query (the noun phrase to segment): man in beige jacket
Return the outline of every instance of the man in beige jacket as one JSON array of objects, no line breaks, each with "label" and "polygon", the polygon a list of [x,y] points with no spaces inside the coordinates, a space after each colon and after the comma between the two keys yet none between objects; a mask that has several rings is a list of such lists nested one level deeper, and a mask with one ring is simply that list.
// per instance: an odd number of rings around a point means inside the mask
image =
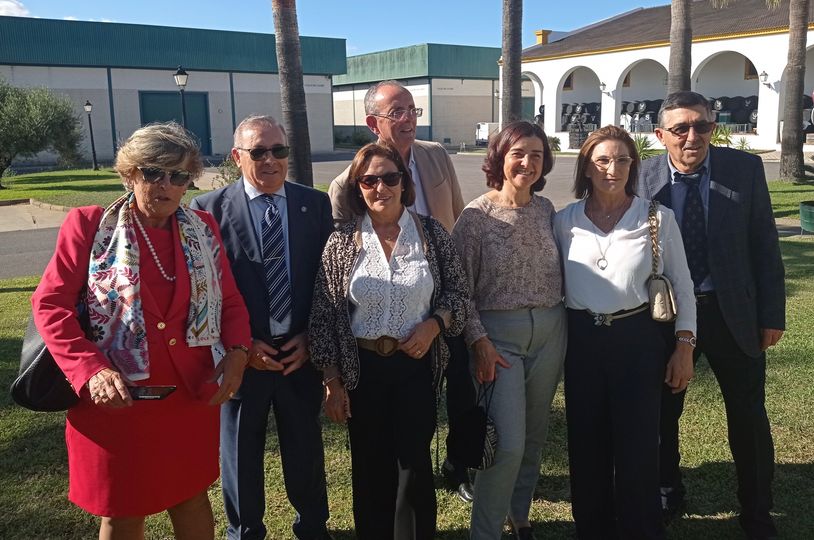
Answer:
[{"label": "man in beige jacket", "polygon": [[[443,146],[435,142],[416,141],[417,118],[422,115],[423,110],[415,107],[413,96],[400,82],[388,80],[376,84],[369,89],[364,100],[367,125],[380,141],[390,144],[399,152],[409,169],[415,186],[416,198],[414,206],[410,208],[420,214],[434,217],[450,232],[464,205],[456,174],[450,158]],[[447,404],[448,418],[454,418],[475,404],[475,394],[469,373],[467,349],[462,339],[448,339],[451,354],[450,363],[445,373],[447,380]],[[472,488],[466,467],[448,458],[444,464],[444,473],[450,486],[465,502],[471,502],[473,498]],[[340,222],[352,219],[353,215],[347,207],[343,194],[350,166],[332,181],[328,191],[332,205],[334,221]]]},{"label": "man in beige jacket", "polygon": [[[369,89],[364,100],[367,127],[380,139],[397,149],[410,171],[416,190],[416,202],[411,209],[420,214],[434,217],[450,232],[464,205],[458,180],[450,158],[443,146],[437,143],[415,140],[417,119],[424,111],[415,107],[413,96],[405,87],[396,81],[391,80],[378,83]],[[349,166],[331,182],[328,192],[331,200],[334,220],[345,221],[351,219],[352,215],[344,201],[343,193]]]}]

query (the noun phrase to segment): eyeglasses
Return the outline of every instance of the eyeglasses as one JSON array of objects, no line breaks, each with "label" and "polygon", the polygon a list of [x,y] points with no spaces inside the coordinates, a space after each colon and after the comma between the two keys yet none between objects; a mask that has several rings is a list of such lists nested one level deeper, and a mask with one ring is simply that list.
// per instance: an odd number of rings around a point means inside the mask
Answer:
[{"label": "eyeglasses", "polygon": [[598,169],[606,170],[610,167],[611,163],[615,163],[619,167],[629,167],[634,160],[631,156],[620,156],[615,158],[611,158],[604,156],[600,156],[593,160],[593,162]]},{"label": "eyeglasses", "polygon": [[402,178],[403,174],[402,172],[392,172],[379,175],[364,175],[357,178],[356,181],[363,189],[372,189],[376,187],[381,180],[386,186],[393,187],[399,184]]},{"label": "eyeglasses", "polygon": [[172,171],[167,171],[160,168],[152,167],[136,167],[142,174],[144,180],[150,184],[154,184],[159,182],[167,175],[171,184],[175,186],[184,186],[189,182],[192,175],[189,171],[182,170]]},{"label": "eyeglasses", "polygon": [[706,134],[713,130],[715,124],[712,122],[696,122],[698,123],[686,124],[679,124],[670,128],[662,128],[677,137],[686,137],[692,127],[697,134]]},{"label": "eyeglasses", "polygon": [[423,108],[411,108],[409,109],[398,109],[390,112],[386,114],[371,114],[374,116],[383,118],[387,118],[393,121],[401,121],[408,117],[413,117],[417,118],[423,116]]},{"label": "eyeglasses", "polygon": [[276,159],[283,159],[288,157],[290,152],[290,147],[282,145],[275,145],[270,148],[257,147],[255,148],[242,148],[236,147],[237,150],[248,151],[250,158],[254,161],[259,161],[263,160],[268,152]]}]

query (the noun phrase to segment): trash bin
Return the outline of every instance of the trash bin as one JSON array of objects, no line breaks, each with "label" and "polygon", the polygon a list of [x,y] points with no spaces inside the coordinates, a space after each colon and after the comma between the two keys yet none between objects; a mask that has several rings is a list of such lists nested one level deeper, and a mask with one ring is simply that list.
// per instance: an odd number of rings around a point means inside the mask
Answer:
[{"label": "trash bin", "polygon": [[800,217],[801,231],[814,232],[814,201],[805,201],[800,203]]}]

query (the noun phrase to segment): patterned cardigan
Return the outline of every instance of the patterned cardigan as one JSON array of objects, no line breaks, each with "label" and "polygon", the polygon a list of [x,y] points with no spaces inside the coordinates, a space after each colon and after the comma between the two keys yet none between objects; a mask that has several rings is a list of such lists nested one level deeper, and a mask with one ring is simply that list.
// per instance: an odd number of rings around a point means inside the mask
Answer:
[{"label": "patterned cardigan", "polygon": [[[311,361],[319,369],[338,367],[346,389],[355,389],[359,379],[359,361],[356,341],[351,329],[350,314],[351,306],[347,296],[351,275],[361,250],[361,217],[352,222],[343,223],[331,234],[323,251],[322,260],[317,276],[309,325],[309,344]],[[450,236],[436,219],[417,215],[411,212],[424,247],[424,251],[435,286],[431,300],[431,309],[445,320],[447,328],[443,335],[451,337],[459,335],[462,331],[468,316],[470,294],[467,281],[457,252]],[[431,348],[431,357],[434,388],[438,393],[441,379],[449,359],[449,350],[444,339],[435,338]]]}]

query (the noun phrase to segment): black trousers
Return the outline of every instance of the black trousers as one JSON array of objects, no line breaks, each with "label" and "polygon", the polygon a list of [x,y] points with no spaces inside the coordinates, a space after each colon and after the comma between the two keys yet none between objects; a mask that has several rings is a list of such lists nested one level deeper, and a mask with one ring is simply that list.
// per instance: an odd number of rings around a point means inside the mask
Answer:
[{"label": "black trousers", "polygon": [[658,488],[659,407],[666,362],[666,348],[659,324],[653,321],[647,311],[612,322],[611,326],[596,326],[593,317],[584,312],[568,309],[568,345],[565,362],[565,393],[571,489],[572,511],[579,539],[665,539]]},{"label": "black trousers", "polygon": [[435,399],[429,357],[417,360],[399,352],[389,357],[382,357],[373,352],[359,349],[360,379],[357,387],[349,392],[351,415],[348,423],[352,458],[353,512],[357,538],[361,540],[385,540],[393,538],[396,516],[396,501],[400,489],[399,482],[400,470],[407,470],[406,486],[400,486],[406,502],[411,507],[415,522],[414,527],[417,540],[433,540],[436,532],[436,503],[430,452],[430,447],[435,425]]},{"label": "black trousers", "polygon": [[462,336],[450,337],[445,339],[450,351],[450,360],[445,372],[446,384],[446,403],[449,428],[447,439],[447,459],[455,468],[454,473],[458,484],[469,480],[466,466],[458,462],[449,451],[449,442],[451,438],[455,437],[454,430],[458,425],[455,420],[476,405],[476,393],[469,367],[469,351]]},{"label": "black trousers", "polygon": [[[729,442],[736,468],[738,484],[738,496],[741,506],[741,524],[746,531],[755,535],[776,533],[769,511],[773,505],[771,487],[774,471],[774,447],[765,406],[765,353],[756,358],[744,354],[734,340],[722,316],[716,298],[712,295],[699,299],[697,320],[698,324],[698,345],[695,352],[695,361],[703,353],[707,358],[720,386],[726,408]],[[682,413],[686,391],[675,395],[665,386],[662,396],[661,419],[661,486],[673,488],[679,498],[685,493],[679,466],[679,419]]]}]

